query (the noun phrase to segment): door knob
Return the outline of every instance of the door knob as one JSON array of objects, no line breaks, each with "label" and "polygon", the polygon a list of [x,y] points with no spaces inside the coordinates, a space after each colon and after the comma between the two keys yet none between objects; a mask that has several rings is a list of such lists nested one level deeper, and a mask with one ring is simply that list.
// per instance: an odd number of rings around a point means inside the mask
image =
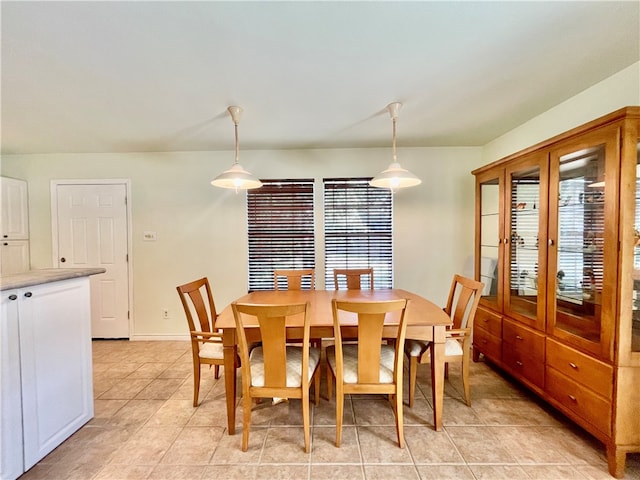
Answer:
[{"label": "door knob", "polygon": [[64,257],[63,257],[60,259],[61,263],[65,263],[66,262],[66,258]]}]

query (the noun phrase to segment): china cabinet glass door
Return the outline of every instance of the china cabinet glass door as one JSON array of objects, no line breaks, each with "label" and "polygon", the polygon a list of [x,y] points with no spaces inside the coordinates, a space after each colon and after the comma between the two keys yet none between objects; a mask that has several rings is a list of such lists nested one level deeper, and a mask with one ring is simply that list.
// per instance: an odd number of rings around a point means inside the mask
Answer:
[{"label": "china cabinet glass door", "polygon": [[502,184],[503,172],[501,168],[498,172],[489,172],[481,178],[479,176],[478,198],[477,203],[479,210],[479,251],[477,256],[480,260],[479,271],[479,280],[484,283],[484,289],[482,294],[481,303],[496,309],[501,308],[502,303],[501,280],[501,274],[499,266],[501,265],[501,246],[504,236],[503,216],[501,215]]},{"label": "china cabinet glass door", "polygon": [[632,313],[631,352],[640,352],[640,140],[637,145],[636,166],[635,195],[635,220],[634,225],[635,243],[633,259],[633,289],[632,296],[633,300]]},{"label": "china cabinet glass door", "polygon": [[617,222],[614,215],[605,216],[605,212],[617,203],[618,149],[618,129],[609,128],[585,137],[580,145],[560,149],[552,154],[550,192],[549,270],[547,274],[549,306],[548,316],[551,333],[589,351],[607,358],[612,356],[612,328],[615,311],[615,295],[617,256]]},{"label": "china cabinet glass door", "polygon": [[540,330],[544,330],[545,320],[545,281],[547,190],[548,163],[546,154],[525,158],[507,168],[506,175],[508,187],[506,207],[505,280],[504,311],[513,318]]}]

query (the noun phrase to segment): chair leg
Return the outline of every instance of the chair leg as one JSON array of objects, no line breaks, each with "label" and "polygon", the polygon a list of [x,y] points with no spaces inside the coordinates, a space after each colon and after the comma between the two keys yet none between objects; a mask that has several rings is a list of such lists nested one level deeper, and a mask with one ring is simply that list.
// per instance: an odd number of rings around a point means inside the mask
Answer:
[{"label": "chair leg", "polygon": [[198,401],[200,382],[200,377],[201,367],[198,361],[194,364],[194,390],[193,407],[197,407],[198,405]]},{"label": "chair leg", "polygon": [[309,395],[309,391],[307,387],[307,391],[303,391],[302,398],[303,427],[304,431],[304,449],[305,453],[309,453],[310,449],[310,414]]},{"label": "chair leg", "polygon": [[215,365],[214,368],[214,379],[218,379],[219,377],[220,366],[219,365]]},{"label": "chair leg", "polygon": [[398,440],[398,444],[400,448],[404,448],[404,440],[403,409],[402,390],[400,390],[395,394],[394,405],[395,415],[397,436]]},{"label": "chair leg", "polygon": [[469,377],[469,354],[463,356],[462,363],[462,379],[465,399],[467,406],[471,406],[470,392]]},{"label": "chair leg", "polygon": [[242,445],[242,451],[245,452],[248,450],[249,435],[251,420],[252,397],[246,393],[243,397],[243,422]]},{"label": "chair leg", "polygon": [[332,395],[334,376],[330,366],[328,362],[327,363],[327,384],[328,396],[328,400],[331,401]]},{"label": "chair leg", "polygon": [[448,363],[445,363],[444,370],[444,377],[445,379],[448,378]]},{"label": "chair leg", "polygon": [[320,393],[321,375],[321,371],[320,367],[318,367],[314,375],[315,379],[314,388],[314,403],[316,406],[319,405],[320,401]]},{"label": "chair leg", "polygon": [[418,357],[411,355],[409,365],[409,407],[413,408],[414,402],[415,393],[417,377]]},{"label": "chair leg", "polygon": [[343,387],[336,382],[336,447],[341,447],[341,437],[343,421],[344,394]]}]

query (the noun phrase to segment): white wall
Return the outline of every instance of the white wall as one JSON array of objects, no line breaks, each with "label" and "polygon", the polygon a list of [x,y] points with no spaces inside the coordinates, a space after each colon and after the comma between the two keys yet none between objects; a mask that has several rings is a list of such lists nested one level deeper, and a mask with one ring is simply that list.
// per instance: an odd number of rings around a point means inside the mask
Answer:
[{"label": "white wall", "polygon": [[[32,268],[48,268],[53,265],[51,235],[50,180],[57,179],[129,178],[132,184],[133,250],[132,254],[134,301],[132,310],[134,322],[134,338],[174,337],[186,334],[186,323],[175,288],[179,284],[207,275],[210,279],[219,310],[247,290],[246,196],[210,186],[209,181],[233,162],[233,152],[180,152],[174,153],[107,154],[60,154],[3,156],[2,174],[26,179],[29,183],[31,254]],[[424,180],[420,186],[396,193],[394,199],[395,285],[424,295],[444,305],[452,274],[462,271],[466,259],[473,254],[474,218],[474,178],[469,172],[481,165],[481,148],[399,148],[399,157],[402,164]],[[369,149],[241,151],[240,160],[245,167],[261,178],[316,178],[317,232],[322,232],[322,177],[373,176],[390,163],[390,149]],[[157,231],[157,242],[142,242],[142,235],[145,230]],[[317,249],[317,268],[323,269],[322,238],[320,234]],[[160,310],[166,306],[170,311],[170,319],[163,320]],[[323,288],[323,275],[318,273],[319,288]]]},{"label": "white wall", "polygon": [[[247,290],[247,259],[245,195],[210,187],[209,180],[232,164],[232,152],[180,152],[176,153],[15,155],[2,157],[1,170],[6,175],[29,181],[30,225],[32,268],[52,267],[50,201],[50,179],[130,178],[132,183],[134,324],[134,338],[178,336],[186,334],[186,325],[175,289],[177,285],[205,275],[210,278],[219,310]],[[399,148],[401,164],[423,179],[423,185],[397,193],[395,197],[395,285],[424,295],[440,304],[445,302],[452,273],[463,272],[467,258],[473,255],[474,223],[474,179],[470,171],[627,105],[640,105],[640,63],[636,63],[480,148]],[[322,177],[373,176],[388,165],[390,151],[386,149],[366,149],[241,151],[241,164],[261,178],[315,178],[317,187],[317,231],[322,232]],[[144,230],[157,231],[158,242],[142,242]],[[318,236],[317,268],[322,270],[322,237]],[[171,318],[163,321],[160,310],[169,307]],[[319,275],[321,289],[323,276]]]},{"label": "white wall", "polygon": [[640,61],[632,65],[547,111],[533,118],[522,125],[497,138],[483,147],[483,159],[485,164],[509,155],[526,148],[626,106],[640,106]]}]

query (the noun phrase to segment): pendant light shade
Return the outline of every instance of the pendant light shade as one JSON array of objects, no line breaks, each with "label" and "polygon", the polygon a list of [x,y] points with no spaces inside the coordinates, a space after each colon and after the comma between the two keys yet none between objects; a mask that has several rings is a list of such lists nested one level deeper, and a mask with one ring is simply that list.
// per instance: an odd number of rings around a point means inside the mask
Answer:
[{"label": "pendant light shade", "polygon": [[243,111],[241,107],[231,105],[228,109],[234,123],[235,129],[235,160],[232,166],[227,170],[223,172],[212,180],[211,183],[213,186],[238,190],[244,190],[262,187],[262,182],[247,171],[238,163],[239,154],[238,127],[240,117]]},{"label": "pendant light shade", "polygon": [[369,182],[371,186],[383,188],[388,188],[394,191],[400,188],[404,188],[418,185],[422,182],[416,175],[401,167],[397,160],[396,145],[396,128],[398,112],[402,104],[396,102],[388,105],[387,108],[392,119],[393,127],[392,162],[387,169],[380,173]]}]

